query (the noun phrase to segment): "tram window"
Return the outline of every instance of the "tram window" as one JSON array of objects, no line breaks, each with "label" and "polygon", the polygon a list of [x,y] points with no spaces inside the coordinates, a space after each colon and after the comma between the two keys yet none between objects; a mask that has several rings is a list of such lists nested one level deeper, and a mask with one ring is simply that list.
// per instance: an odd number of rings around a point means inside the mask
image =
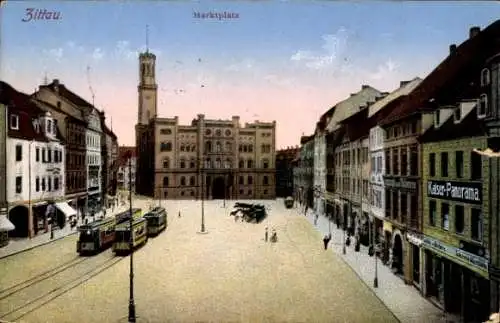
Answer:
[{"label": "tram window", "polygon": [[128,231],[117,231],[115,236],[117,241],[129,241],[130,239],[130,232]]},{"label": "tram window", "polygon": [[79,240],[82,242],[93,242],[94,240],[94,235],[92,231],[81,231],[80,234]]}]

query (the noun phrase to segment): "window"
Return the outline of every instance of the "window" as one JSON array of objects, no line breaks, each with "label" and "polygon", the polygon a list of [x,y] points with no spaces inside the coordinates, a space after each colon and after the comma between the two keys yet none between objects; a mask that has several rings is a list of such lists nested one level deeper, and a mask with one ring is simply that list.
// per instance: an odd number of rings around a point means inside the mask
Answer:
[{"label": "window", "polygon": [[163,168],[168,169],[170,166],[170,162],[169,158],[165,158],[163,161]]},{"label": "window", "polygon": [[463,176],[463,155],[463,151],[456,151],[455,154],[456,173],[456,175],[457,178],[462,178]]},{"label": "window", "polygon": [[269,185],[269,181],[268,176],[264,176],[263,179],[263,185]]},{"label": "window", "polygon": [[54,189],[55,191],[59,190],[59,179],[60,178],[56,177],[54,179]]},{"label": "window", "polygon": [[186,164],[184,159],[181,159],[180,162],[180,168],[183,168],[181,169],[185,168]]},{"label": "window", "polygon": [[36,158],[36,162],[39,162],[40,160],[40,149],[37,147],[36,146],[35,152]]},{"label": "window", "polygon": [[398,219],[399,217],[400,212],[399,211],[399,206],[398,191],[392,191],[392,202],[393,214],[392,214],[394,219]]},{"label": "window", "polygon": [[238,167],[240,168],[244,168],[244,161],[245,160],[241,159],[239,161]]},{"label": "window", "polygon": [[471,168],[471,179],[474,180],[480,180],[482,177],[482,158],[479,154],[472,151],[470,156],[471,160],[470,166]]},{"label": "window", "polygon": [[383,172],[382,167],[382,156],[378,156],[377,159],[376,165],[377,173],[381,173]]},{"label": "window", "polygon": [[471,209],[471,238],[477,241],[482,241],[483,237],[482,230],[483,232],[483,221],[481,211],[481,209],[478,209],[475,208]]},{"label": "window", "polygon": [[239,176],[239,184],[242,185],[244,184],[244,177],[243,176]]},{"label": "window", "polygon": [[247,163],[247,168],[253,168],[253,161],[252,160],[248,160]]},{"label": "window", "polygon": [[377,172],[376,163],[376,159],[375,157],[371,157],[371,168],[372,172]]},{"label": "window", "polygon": [[454,119],[455,121],[459,121],[461,118],[461,110],[460,106],[459,106],[454,109]]},{"label": "window", "polygon": [[195,168],[196,166],[196,161],[195,160],[191,160],[190,163],[190,168]]},{"label": "window", "polygon": [[418,228],[418,196],[415,194],[411,194],[410,197],[410,223],[413,228]]},{"label": "window", "polygon": [[435,200],[429,200],[429,223],[431,226],[435,226],[436,225],[437,209],[437,205]]},{"label": "window", "polygon": [[393,148],[392,151],[392,175],[399,175],[399,157],[398,153],[399,153],[397,148]]},{"label": "window", "polygon": [[35,184],[35,191],[38,192],[39,192],[40,188],[40,178],[38,177],[36,177]]},{"label": "window", "polygon": [[230,142],[226,142],[225,144],[225,148],[226,152],[232,152],[232,144]]},{"label": "window", "polygon": [[216,142],[216,152],[218,153],[222,152],[222,146],[220,142]]},{"label": "window", "polygon": [[46,133],[50,134],[52,131],[52,122],[51,120],[47,120],[46,131]]},{"label": "window", "polygon": [[167,177],[163,177],[163,187],[169,187],[169,178]]},{"label": "window", "polygon": [[168,135],[172,134],[172,133],[171,129],[167,128],[162,128],[164,129],[160,129],[160,134],[164,135]]},{"label": "window", "polygon": [[195,182],[195,177],[193,176],[191,176],[189,181],[189,185],[191,186],[195,186],[196,185]]},{"label": "window", "polygon": [[416,134],[417,132],[417,121],[413,120],[415,121],[412,121],[410,126],[411,128],[411,132],[412,134]]},{"label": "window", "polygon": [[253,184],[253,177],[252,176],[248,176],[247,181],[247,182],[249,185]]},{"label": "window", "polygon": [[481,86],[486,86],[490,84],[490,73],[489,69],[486,68],[481,71]]},{"label": "window", "polygon": [[448,153],[446,152],[441,152],[441,176],[443,177],[447,177],[448,175]]},{"label": "window", "polygon": [[401,150],[401,176],[406,176],[408,172],[408,160],[407,149],[406,147],[402,147]]},{"label": "window", "polygon": [[22,193],[22,176],[17,176],[15,180],[15,186],[16,184],[15,190],[16,188],[16,193],[18,194]]},{"label": "window", "polygon": [[248,195],[252,195],[252,190],[250,190],[252,189],[248,190]]},{"label": "window", "polygon": [[267,195],[268,194],[268,190],[266,188],[263,192],[264,195]]},{"label": "window", "polygon": [[42,186],[42,191],[45,191],[46,189],[46,184],[45,177],[42,177],[41,188]]},{"label": "window", "polygon": [[434,123],[435,123],[434,125],[436,128],[440,126],[440,112],[438,109],[436,112],[435,110],[434,117]]},{"label": "window", "polygon": [[13,113],[10,117],[10,128],[13,130],[19,130],[19,116],[14,114]]},{"label": "window", "polygon": [[164,152],[167,151],[171,151],[172,149],[172,144],[169,142],[163,142],[161,143],[160,144],[160,151]]},{"label": "window", "polygon": [[477,113],[478,117],[482,117],[486,116],[489,109],[488,108],[488,98],[486,94],[481,94],[480,96],[480,100],[478,109]]},{"label": "window", "polygon": [[390,159],[390,151],[391,150],[387,149],[385,151],[385,171],[387,175],[388,175],[392,174],[390,164],[391,166]]},{"label": "window", "polygon": [[50,163],[52,162],[52,151],[53,150],[49,149],[47,151],[47,162]]},{"label": "window", "polygon": [[404,223],[406,222],[408,207],[408,198],[407,194],[403,193],[401,193],[400,197],[401,207],[400,205],[401,215],[401,222]]},{"label": "window", "polygon": [[391,211],[392,213],[391,204],[392,191],[388,190],[386,190],[385,193],[385,215],[387,218],[391,218]]},{"label": "window", "polygon": [[448,231],[449,229],[449,204],[447,203],[441,203],[441,223],[442,229]]},{"label": "window", "polygon": [[251,153],[253,152],[253,146],[254,145],[250,144],[248,146],[248,152]]},{"label": "window", "polygon": [[436,176],[436,154],[434,153],[430,153],[429,156],[429,176]]},{"label": "window", "polygon": [[265,169],[269,168],[269,160],[265,159],[262,161],[263,168]]},{"label": "window", "polygon": [[16,144],[16,161],[22,161],[22,147],[19,143],[17,146]]},{"label": "window", "polygon": [[462,234],[464,230],[464,206],[460,205],[455,205],[455,212],[454,216],[455,220],[455,232],[457,233]]},{"label": "window", "polygon": [[393,129],[393,135],[394,137],[398,137],[399,135],[399,127],[397,126],[396,125]]},{"label": "window", "polygon": [[242,189],[240,189],[239,192],[240,195],[243,195],[244,194],[244,190]]},{"label": "window", "polygon": [[211,141],[207,141],[205,144],[205,152],[212,152],[212,146]]},{"label": "window", "polygon": [[409,149],[410,149],[410,175],[413,176],[418,176],[419,164],[419,153],[418,146],[416,145],[411,145]]},{"label": "window", "polygon": [[222,163],[220,158],[216,158],[215,163],[215,168],[220,169],[222,167]]}]

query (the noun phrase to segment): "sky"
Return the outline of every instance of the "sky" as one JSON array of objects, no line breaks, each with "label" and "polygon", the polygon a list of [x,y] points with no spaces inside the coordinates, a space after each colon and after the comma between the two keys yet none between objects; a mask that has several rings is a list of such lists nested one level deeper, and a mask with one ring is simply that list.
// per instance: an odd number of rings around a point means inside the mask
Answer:
[{"label": "sky", "polygon": [[[106,113],[106,121],[116,134],[120,145],[134,145],[138,102],[137,90],[139,70],[138,53],[147,48],[157,56],[156,69],[158,88],[158,116],[163,117],[178,116],[182,124],[188,124],[201,112],[206,118],[229,119],[234,115],[241,115],[241,123],[256,121],[277,121],[276,148],[298,145],[302,134],[312,134],[319,117],[331,107],[368,84],[382,91],[393,91],[399,86],[398,82],[428,75],[448,54],[450,44],[464,42],[471,26],[485,27],[500,17],[500,6],[495,2],[390,2],[368,1],[349,2],[317,1],[153,1],[98,2],[84,1],[7,1],[0,10],[0,78],[21,92],[32,93],[46,80],[58,79],[71,90],[91,103],[93,91],[95,106]],[[30,7],[34,16],[37,9],[58,14],[59,19],[27,19]],[[226,14],[226,18],[204,17],[206,13]]]}]

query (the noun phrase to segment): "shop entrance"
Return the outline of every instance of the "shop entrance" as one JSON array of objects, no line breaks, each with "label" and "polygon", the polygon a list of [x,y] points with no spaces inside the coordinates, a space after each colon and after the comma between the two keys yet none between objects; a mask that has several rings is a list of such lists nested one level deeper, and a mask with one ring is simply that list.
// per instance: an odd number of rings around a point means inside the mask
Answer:
[{"label": "shop entrance", "polygon": [[403,274],[403,253],[402,240],[400,235],[396,234],[394,238],[393,253],[392,267],[395,273],[399,275]]}]

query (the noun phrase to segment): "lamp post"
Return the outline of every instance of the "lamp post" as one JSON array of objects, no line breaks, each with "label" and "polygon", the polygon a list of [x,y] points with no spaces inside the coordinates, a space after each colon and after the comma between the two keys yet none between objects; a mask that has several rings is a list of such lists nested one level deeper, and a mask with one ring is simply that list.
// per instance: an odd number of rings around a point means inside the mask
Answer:
[{"label": "lamp post", "polygon": [[204,167],[203,160],[200,160],[202,161],[198,164],[201,164],[200,172],[201,176],[201,222],[201,228],[200,233],[206,233],[205,228],[204,210],[205,190],[205,177],[203,171]]},{"label": "lamp post", "polygon": [[375,261],[374,259],[375,268],[373,286],[374,288],[378,288],[378,260],[377,249],[379,249],[375,246],[377,246],[375,242],[376,233],[375,224],[375,220],[374,218],[373,229],[373,237],[374,255]]},{"label": "lamp post", "polygon": [[[136,323],[136,317],[134,297],[134,282],[133,259],[133,241],[132,237],[133,233],[133,224],[134,218],[133,220],[132,205],[132,183],[131,176],[129,176],[129,209],[130,217],[129,221],[130,233],[129,239],[130,259],[130,272],[129,276],[130,280],[129,285],[129,295],[128,318],[128,323]],[[129,175],[132,169],[131,156],[129,158]]]}]

